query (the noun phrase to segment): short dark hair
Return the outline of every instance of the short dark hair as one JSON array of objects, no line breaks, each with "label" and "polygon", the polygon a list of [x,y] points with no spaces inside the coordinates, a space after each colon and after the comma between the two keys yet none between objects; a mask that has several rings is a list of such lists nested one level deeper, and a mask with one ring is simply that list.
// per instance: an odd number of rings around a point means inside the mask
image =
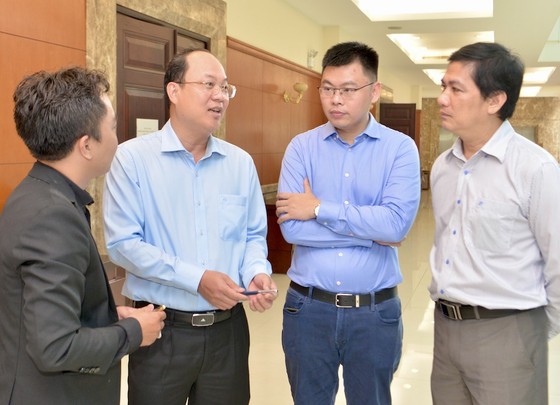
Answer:
[{"label": "short dark hair", "polygon": [[362,43],[356,42],[343,42],[335,45],[328,49],[323,58],[322,63],[322,70],[329,66],[344,66],[352,63],[357,60],[361,63],[365,73],[370,75],[373,81],[377,81],[378,71],[379,57],[376,51],[372,48]]},{"label": "short dark hair", "polygon": [[514,55],[506,48],[502,45],[497,43],[478,42],[473,44],[467,45],[454,52],[448,59],[449,62],[459,62],[472,63],[473,67],[473,79],[478,88],[485,99],[501,91],[505,93],[507,97],[506,101],[499,112],[499,116],[502,121],[512,116],[518,100],[523,80],[524,70],[524,64],[518,56]]},{"label": "short dark hair", "polygon": [[193,52],[199,51],[211,53],[207,49],[203,48],[186,48],[174,55],[174,56],[170,61],[167,66],[164,78],[164,84],[163,88],[166,107],[169,107],[170,101],[167,92],[167,87],[168,83],[173,82],[181,82],[184,76],[188,69],[187,55]]},{"label": "short dark hair", "polygon": [[14,119],[17,132],[23,140],[33,157],[39,160],[52,161],[60,160],[68,155],[79,138],[86,134],[97,140],[100,139],[99,125],[108,110],[100,97],[109,91],[109,82],[101,71],[91,70],[80,67],[71,67],[52,72],[40,71],[26,77],[18,84],[13,95],[14,105]]}]

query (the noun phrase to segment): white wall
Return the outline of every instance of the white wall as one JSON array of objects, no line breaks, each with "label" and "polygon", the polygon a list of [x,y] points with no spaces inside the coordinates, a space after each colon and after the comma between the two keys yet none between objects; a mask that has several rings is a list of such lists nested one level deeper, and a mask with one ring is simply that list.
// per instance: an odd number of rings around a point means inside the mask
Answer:
[{"label": "white wall", "polygon": [[[226,0],[227,6],[227,35],[241,41],[303,66],[307,67],[307,53],[310,48],[318,51],[313,70],[321,73],[321,61],[326,50],[336,43],[356,40],[347,33],[336,27],[322,27],[303,15],[287,4],[278,0]],[[422,97],[426,97],[394,75],[389,71],[384,71],[381,63],[379,70],[379,79],[385,85],[393,89],[394,97],[393,101],[397,103],[416,103],[420,109]]]},{"label": "white wall", "polygon": [[227,6],[227,35],[307,68],[307,56],[308,50],[313,49],[318,51],[314,70],[320,72],[321,59],[326,49],[323,44],[323,28],[298,12],[284,2],[276,0],[226,0]]}]

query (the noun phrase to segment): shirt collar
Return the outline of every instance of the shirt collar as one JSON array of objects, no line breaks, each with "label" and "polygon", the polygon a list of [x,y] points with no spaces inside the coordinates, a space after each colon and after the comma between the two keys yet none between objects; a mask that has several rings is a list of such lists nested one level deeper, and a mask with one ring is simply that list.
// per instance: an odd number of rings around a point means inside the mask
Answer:
[{"label": "shirt collar", "polygon": [[[380,138],[379,126],[377,122],[371,113],[369,113],[369,117],[368,124],[366,128],[362,134],[356,137],[356,139],[363,135],[367,136],[371,138]],[[329,121],[320,128],[319,133],[320,137],[324,139],[324,140],[331,136],[335,136],[337,133],[336,129],[330,121]]]},{"label": "shirt collar", "polygon": [[485,153],[492,156],[496,157],[500,162],[503,162],[506,153],[507,147],[515,131],[511,125],[508,120],[505,120],[495,133],[481,149]]},{"label": "shirt collar", "polygon": [[[504,160],[508,143],[514,135],[515,131],[508,120],[505,120],[492,136],[480,150],[482,152],[489,156],[493,156],[501,162]],[[464,156],[461,139],[457,138],[454,143],[448,154],[452,154],[461,159],[466,160]]]},{"label": "shirt collar", "polygon": [[55,184],[67,184],[73,194],[73,196],[63,189],[61,189],[66,197],[73,200],[80,205],[83,206],[91,205],[94,201],[91,195],[85,190],[81,188],[75,183],[63,174],[54,168],[39,161],[37,161],[34,166],[31,173],[36,178],[44,179],[50,183]]},{"label": "shirt collar", "polygon": [[[163,152],[173,152],[184,151],[190,154],[184,147],[172,127],[169,120],[160,131],[162,133],[161,150]],[[208,157],[214,153],[216,153],[225,156],[226,153],[222,146],[214,136],[210,135],[207,145],[206,152],[203,158]]]}]

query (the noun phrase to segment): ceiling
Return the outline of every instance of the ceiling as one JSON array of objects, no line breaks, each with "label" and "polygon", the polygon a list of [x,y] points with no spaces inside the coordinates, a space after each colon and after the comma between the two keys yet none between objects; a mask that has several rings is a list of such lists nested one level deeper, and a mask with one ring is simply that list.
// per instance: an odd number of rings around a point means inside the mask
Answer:
[{"label": "ceiling", "polygon": [[[416,64],[392,41],[388,38],[386,34],[414,34],[419,36],[427,47],[441,47],[442,41],[448,42],[456,38],[455,49],[474,41],[464,42],[464,33],[483,31],[494,31],[494,41],[503,44],[521,57],[527,68],[551,66],[557,67],[537,96],[560,96],[560,0],[494,0],[493,17],[478,18],[392,21],[371,22],[351,0],[282,0],[319,25],[339,29],[341,38],[350,39],[366,43],[375,49],[380,55],[380,78],[383,83],[382,73],[386,71],[414,86],[418,86],[423,94],[438,91],[439,87],[422,70],[444,68],[447,64],[445,57],[440,58],[441,62]],[[546,45],[547,61],[539,60]]]}]

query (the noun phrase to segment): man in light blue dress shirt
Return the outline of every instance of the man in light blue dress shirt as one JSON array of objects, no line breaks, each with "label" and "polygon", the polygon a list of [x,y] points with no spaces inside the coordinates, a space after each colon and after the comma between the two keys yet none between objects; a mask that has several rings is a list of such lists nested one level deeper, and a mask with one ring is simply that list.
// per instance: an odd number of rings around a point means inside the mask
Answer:
[{"label": "man in light blue dress shirt", "polygon": [[170,105],[170,119],[160,131],[121,144],[106,180],[104,203],[106,242],[111,260],[128,270],[123,293],[141,307],[149,303],[166,306],[167,321],[161,337],[151,350],[139,350],[129,359],[129,404],[185,404],[188,397],[188,404],[247,404],[249,400],[248,354],[249,348],[249,331],[242,301],[248,301],[252,310],[263,311],[271,307],[275,293],[244,296],[243,291],[275,289],[267,256],[266,234],[267,222],[265,207],[257,172],[249,154],[237,147],[211,135],[218,127],[235,90],[228,82],[222,64],[206,50],[187,50],[175,56],[168,66],[164,83],[165,94]]},{"label": "man in light blue dress shirt", "polygon": [[320,96],[327,123],[295,137],[289,145],[284,156],[278,189],[277,213],[284,238],[295,246],[288,274],[291,280],[285,303],[282,340],[293,398],[296,405],[333,405],[338,387],[338,368],[343,365],[346,404],[366,404],[386,405],[391,403],[390,384],[401,358],[402,336],[401,306],[396,287],[402,280],[396,248],[410,230],[418,209],[420,194],[420,169],[418,151],[412,138],[377,123],[369,111],[380,95],[380,84],[377,80],[378,56],[374,50],[363,44],[352,42],[334,45],[324,56]]},{"label": "man in light blue dress shirt", "polygon": [[544,149],[515,132],[508,119],[513,115],[523,82],[524,68],[522,61],[502,45],[493,43],[475,43],[463,47],[450,56],[447,70],[442,80],[442,92],[438,99],[443,127],[458,136],[452,148],[442,153],[434,163],[431,173],[432,199],[435,222],[435,238],[430,257],[432,271],[431,296],[436,303],[434,330],[434,354],[431,385],[434,404],[477,404],[540,405],[548,403],[547,365],[547,340],[560,332],[560,217],[557,212],[560,202],[560,172],[557,161]]}]

